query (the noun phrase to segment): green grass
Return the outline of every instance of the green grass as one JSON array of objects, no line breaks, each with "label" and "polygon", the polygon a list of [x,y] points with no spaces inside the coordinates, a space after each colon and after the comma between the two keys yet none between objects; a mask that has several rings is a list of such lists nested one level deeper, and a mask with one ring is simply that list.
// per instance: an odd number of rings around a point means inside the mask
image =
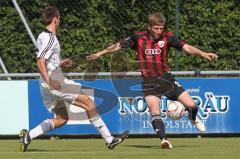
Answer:
[{"label": "green grass", "polygon": [[155,138],[147,138],[133,139],[129,138],[127,139],[113,150],[108,150],[104,144],[103,139],[75,139],[43,140],[36,140],[31,143],[29,147],[27,152],[18,152],[17,146],[18,144],[18,140],[0,140],[0,159],[45,159],[43,158],[51,159],[49,158],[58,159],[113,159],[117,158],[122,159],[126,158],[129,159],[194,159],[240,159],[240,138],[234,137],[236,138],[169,138],[175,148],[171,150],[161,149],[159,139]]}]

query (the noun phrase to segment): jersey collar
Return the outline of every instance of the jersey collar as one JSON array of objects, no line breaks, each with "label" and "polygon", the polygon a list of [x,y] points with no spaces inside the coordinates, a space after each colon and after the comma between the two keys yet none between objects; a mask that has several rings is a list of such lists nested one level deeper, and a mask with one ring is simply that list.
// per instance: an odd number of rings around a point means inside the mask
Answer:
[{"label": "jersey collar", "polygon": [[151,31],[147,31],[149,39],[154,40],[152,41],[157,41],[162,38],[164,30],[161,34],[161,36],[160,34],[158,38],[154,38],[156,37],[154,35],[149,32]]},{"label": "jersey collar", "polygon": [[44,31],[45,32],[54,34],[52,32],[45,28]]}]

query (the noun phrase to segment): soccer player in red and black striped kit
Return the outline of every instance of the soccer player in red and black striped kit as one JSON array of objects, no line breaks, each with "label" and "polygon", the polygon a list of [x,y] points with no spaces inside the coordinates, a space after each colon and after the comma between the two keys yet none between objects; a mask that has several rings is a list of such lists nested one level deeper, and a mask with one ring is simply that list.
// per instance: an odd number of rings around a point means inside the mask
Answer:
[{"label": "soccer player in red and black striped kit", "polygon": [[217,55],[213,53],[208,53],[200,50],[184,42],[177,38],[177,36],[170,32],[164,32],[165,18],[161,13],[154,13],[148,16],[148,31],[136,33],[125,39],[101,51],[91,55],[87,56],[87,59],[90,60],[96,59],[105,54],[109,52],[115,52],[120,50],[124,48],[131,48],[137,51],[139,63],[143,79],[142,86],[143,90],[142,92],[148,107],[150,110],[152,117],[152,125],[154,129],[159,136],[161,140],[161,148],[173,148],[172,144],[167,140],[165,132],[164,124],[160,116],[160,98],[163,94],[170,99],[181,102],[185,106],[189,113],[189,119],[196,127],[200,132],[205,132],[206,130],[204,125],[201,121],[197,116],[198,109],[192,97],[185,90],[174,78],[169,72],[169,68],[167,64],[168,56],[168,52],[171,47],[181,50],[191,55],[199,56],[208,60],[212,60],[217,59]]}]

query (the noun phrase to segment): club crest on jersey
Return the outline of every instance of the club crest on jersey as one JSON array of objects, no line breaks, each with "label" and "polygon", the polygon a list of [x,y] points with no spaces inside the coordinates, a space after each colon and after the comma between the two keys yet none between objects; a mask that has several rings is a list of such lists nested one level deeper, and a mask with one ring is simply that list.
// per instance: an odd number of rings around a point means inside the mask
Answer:
[{"label": "club crest on jersey", "polygon": [[165,43],[164,41],[158,41],[158,44],[160,48],[163,48]]}]

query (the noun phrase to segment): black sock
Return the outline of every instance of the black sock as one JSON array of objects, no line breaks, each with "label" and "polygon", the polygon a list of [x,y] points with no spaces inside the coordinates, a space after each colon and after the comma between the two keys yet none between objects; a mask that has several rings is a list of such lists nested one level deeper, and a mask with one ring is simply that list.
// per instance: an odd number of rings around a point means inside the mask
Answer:
[{"label": "black sock", "polygon": [[192,120],[196,120],[196,116],[198,112],[198,107],[194,108],[187,108],[188,114],[189,119]]},{"label": "black sock", "polygon": [[153,115],[152,118],[152,124],[153,128],[157,134],[160,138],[161,140],[166,139],[167,139],[166,136],[165,131],[164,124],[160,116],[161,115]]}]

